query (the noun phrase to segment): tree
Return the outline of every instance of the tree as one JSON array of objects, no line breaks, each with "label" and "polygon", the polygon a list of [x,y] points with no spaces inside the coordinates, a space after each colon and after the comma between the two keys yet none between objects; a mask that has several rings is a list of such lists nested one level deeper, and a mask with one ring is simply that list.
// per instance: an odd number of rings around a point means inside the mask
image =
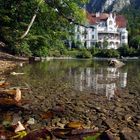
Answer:
[{"label": "tree", "polygon": [[136,49],[138,49],[140,45],[140,35],[138,35],[134,37],[130,40],[130,46]]},{"label": "tree", "polygon": [[[69,35],[69,31],[72,27],[73,29],[74,24],[82,24],[82,22],[85,16],[85,14],[80,5],[82,5],[87,1],[85,0],[81,1],[77,0],[70,0],[72,1],[66,0],[29,0],[31,1],[25,0],[8,0],[6,1],[0,0],[0,30],[1,34],[0,35],[1,41],[2,41],[7,45],[7,49],[15,53],[20,53],[24,52],[19,48],[24,48],[26,51],[25,46],[27,46],[29,50],[33,51],[34,49],[32,47],[34,43],[39,45],[40,40],[39,42],[38,38],[41,36],[43,42],[45,42],[44,46],[48,48],[48,49],[51,48],[62,45]],[[26,45],[23,46],[25,47],[20,47],[22,46],[26,41]]]},{"label": "tree", "polygon": [[108,41],[105,39],[103,43],[103,47],[106,49],[108,46]]}]

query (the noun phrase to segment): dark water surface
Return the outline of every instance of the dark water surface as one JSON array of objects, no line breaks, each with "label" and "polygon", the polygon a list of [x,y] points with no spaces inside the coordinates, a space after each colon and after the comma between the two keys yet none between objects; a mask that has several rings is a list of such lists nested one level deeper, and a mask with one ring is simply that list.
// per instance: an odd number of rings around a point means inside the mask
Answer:
[{"label": "dark water surface", "polygon": [[63,91],[68,88],[72,88],[74,91],[79,92],[84,92],[84,91],[97,94],[100,96],[106,96],[109,100],[115,96],[115,91],[123,89],[127,89],[131,92],[140,92],[140,61],[133,61],[135,60],[127,61],[125,63],[126,65],[121,68],[117,68],[109,67],[107,65],[107,61],[103,61],[83,60],[53,60],[51,61],[41,62],[32,64],[28,64],[23,67],[18,67],[20,68],[15,69],[15,72],[21,72],[25,73],[24,75],[14,76],[9,76],[9,80],[13,83],[14,86],[28,87],[32,88],[33,92],[37,92],[39,95],[42,91],[44,95],[45,94],[53,92],[53,93],[59,91],[64,90]]}]

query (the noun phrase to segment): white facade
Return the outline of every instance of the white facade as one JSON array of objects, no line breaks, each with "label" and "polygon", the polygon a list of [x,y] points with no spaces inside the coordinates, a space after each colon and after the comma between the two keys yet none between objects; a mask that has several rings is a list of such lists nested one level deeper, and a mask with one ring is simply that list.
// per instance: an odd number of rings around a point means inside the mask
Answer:
[{"label": "white facade", "polygon": [[[108,14],[108,17],[105,18],[98,21],[93,24],[88,24],[88,26],[90,27],[86,28],[82,26],[76,26],[75,29],[75,38],[76,40],[81,42],[83,47],[84,45],[87,48],[94,47],[97,42],[100,48],[115,49],[119,48],[122,44],[128,44],[128,32],[126,28],[127,27],[118,27],[116,20],[116,15]],[[100,13],[96,13],[94,19],[97,18],[97,19],[100,18]]]}]

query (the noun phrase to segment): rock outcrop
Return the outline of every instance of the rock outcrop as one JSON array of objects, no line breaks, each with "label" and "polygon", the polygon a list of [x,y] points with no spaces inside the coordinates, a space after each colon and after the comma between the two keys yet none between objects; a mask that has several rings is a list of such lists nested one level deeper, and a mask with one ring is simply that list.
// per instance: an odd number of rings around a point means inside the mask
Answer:
[{"label": "rock outcrop", "polygon": [[121,67],[126,64],[124,64],[124,63],[116,59],[112,59],[110,60],[109,61],[109,66],[116,67]]},{"label": "rock outcrop", "polygon": [[105,11],[112,12],[119,12],[124,8],[130,5],[132,1],[130,0],[90,0],[89,4],[87,6],[87,10],[90,12],[96,12],[94,11],[99,12],[107,12]]}]

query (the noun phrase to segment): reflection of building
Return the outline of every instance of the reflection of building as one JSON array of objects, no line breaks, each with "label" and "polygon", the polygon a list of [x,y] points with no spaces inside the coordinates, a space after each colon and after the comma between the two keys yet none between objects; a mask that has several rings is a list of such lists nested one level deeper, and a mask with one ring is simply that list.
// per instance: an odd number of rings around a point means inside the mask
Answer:
[{"label": "reflection of building", "polygon": [[87,22],[88,20],[87,26],[89,26],[89,28],[86,28],[82,26],[76,26],[75,29],[75,39],[80,42],[86,47],[88,48],[93,47],[97,42],[99,47],[104,48],[102,47],[106,47],[109,49],[114,48],[112,49],[116,49],[119,47],[123,44],[128,44],[128,32],[126,29],[126,19],[121,15],[103,13],[89,14],[88,12],[87,17]]},{"label": "reflection of building", "polygon": [[120,78],[120,84],[122,88],[126,87],[127,83],[127,72],[123,73],[121,73]]},{"label": "reflection of building", "polygon": [[93,68],[89,68],[90,67],[86,68],[81,68],[78,70],[76,69],[72,71],[70,68],[69,74],[74,77],[73,83],[75,88],[81,91],[87,90],[91,90],[97,94],[105,94],[108,99],[110,100],[114,96],[116,88],[125,88],[127,83],[127,73],[123,73],[117,70],[119,69],[115,68],[110,68],[104,69],[106,68],[100,68],[98,71],[98,72]]},{"label": "reflection of building", "polygon": [[106,95],[109,100],[114,97],[115,93],[116,85],[115,83],[110,83],[112,84],[106,84]]}]

